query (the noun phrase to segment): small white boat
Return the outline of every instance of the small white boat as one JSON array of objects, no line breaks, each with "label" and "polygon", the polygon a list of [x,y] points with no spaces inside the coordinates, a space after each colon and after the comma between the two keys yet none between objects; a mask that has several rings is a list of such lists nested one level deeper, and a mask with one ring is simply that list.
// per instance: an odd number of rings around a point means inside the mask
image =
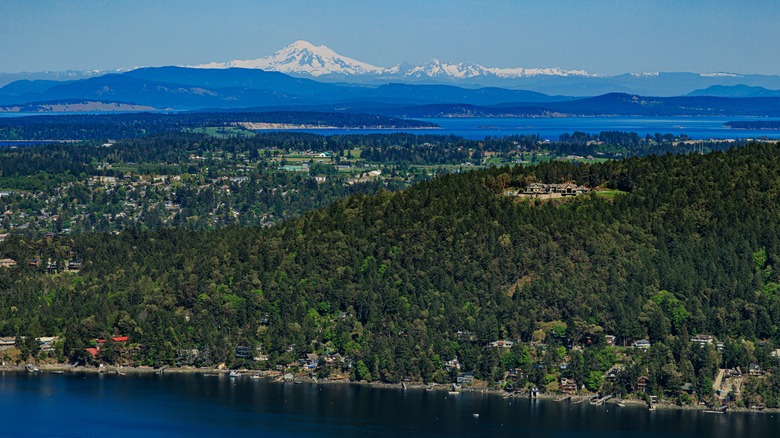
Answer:
[{"label": "small white boat", "polygon": [[472,414],[474,418],[479,418],[479,414],[477,413],[473,413],[475,414]]},{"label": "small white boat", "polygon": [[250,379],[257,380],[262,378],[259,375],[255,374],[254,374],[250,376]]},{"label": "small white boat", "polygon": [[237,372],[233,370],[231,370],[229,374],[230,379],[231,378],[235,378],[240,377],[240,374]]}]

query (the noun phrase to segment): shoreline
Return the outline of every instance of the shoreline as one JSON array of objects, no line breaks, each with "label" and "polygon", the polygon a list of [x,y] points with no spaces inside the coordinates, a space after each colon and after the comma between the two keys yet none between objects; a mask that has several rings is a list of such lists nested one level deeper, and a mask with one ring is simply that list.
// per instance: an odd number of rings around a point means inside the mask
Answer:
[{"label": "shoreline", "polygon": [[[256,376],[274,383],[303,383],[325,385],[360,385],[378,389],[419,390],[435,392],[450,392],[453,384],[426,384],[418,382],[410,382],[397,384],[378,382],[354,382],[347,379],[337,379],[321,380],[308,377],[295,376],[291,382],[284,382],[282,372],[273,370],[260,371],[245,369],[232,370],[219,367],[169,367],[155,368],[146,366],[136,367],[121,367],[113,366],[95,367],[73,366],[69,364],[39,364],[38,368],[40,373],[52,373],[56,374],[77,373],[116,375],[169,374],[196,374],[216,376],[227,376],[232,372],[238,373],[240,378],[251,376]],[[472,386],[459,388],[458,393],[480,393],[507,399],[531,399],[529,392],[507,392],[503,390]],[[585,394],[566,396],[560,394],[538,393],[536,400],[572,403],[576,404],[587,403],[596,394]],[[663,400],[655,405],[657,410],[678,410],[703,412],[712,409],[699,405],[679,405]],[[648,405],[645,400],[633,398],[624,399],[610,398],[602,404],[616,406],[620,401],[628,407],[635,408]],[[780,413],[780,408],[768,408],[757,410],[741,407],[730,407],[725,413],[733,412],[744,413]],[[29,373],[24,365],[0,365],[0,372]]]}]

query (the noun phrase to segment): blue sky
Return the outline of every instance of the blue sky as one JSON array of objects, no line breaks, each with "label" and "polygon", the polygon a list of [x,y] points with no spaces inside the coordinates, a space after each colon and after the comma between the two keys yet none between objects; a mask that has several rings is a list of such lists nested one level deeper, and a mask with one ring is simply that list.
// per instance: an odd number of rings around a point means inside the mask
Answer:
[{"label": "blue sky", "polygon": [[435,57],[448,62],[474,62],[493,67],[558,67],[607,74],[661,71],[727,72],[780,74],[780,1],[768,0],[537,0],[469,0],[394,0],[390,1],[258,0],[213,1],[195,0],[81,0],[0,0],[0,72],[105,69],[126,67],[189,64],[263,57],[299,39],[326,45],[344,55],[384,67],[403,62],[421,63]]}]

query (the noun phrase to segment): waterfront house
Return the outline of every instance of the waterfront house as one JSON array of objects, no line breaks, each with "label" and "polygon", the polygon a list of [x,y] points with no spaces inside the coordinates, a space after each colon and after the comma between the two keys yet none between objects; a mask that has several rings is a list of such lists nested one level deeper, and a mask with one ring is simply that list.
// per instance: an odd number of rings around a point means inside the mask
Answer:
[{"label": "waterfront house", "polygon": [[474,377],[473,372],[467,372],[463,373],[459,373],[456,378],[456,383],[459,384],[469,384],[473,383],[473,381]]},{"label": "waterfront house", "polygon": [[54,350],[54,343],[60,338],[55,336],[53,337],[41,337],[35,338],[41,350],[45,352]]},{"label": "waterfront house", "polygon": [[310,353],[306,355],[306,358],[300,359],[298,361],[300,365],[307,369],[312,370],[316,369],[319,365],[319,356],[315,353]]},{"label": "waterfront house", "polygon": [[0,351],[15,347],[16,339],[15,337],[0,337]]},{"label": "waterfront house", "polygon": [[624,365],[617,364],[613,366],[605,373],[605,378],[607,381],[614,382],[617,380],[621,372],[625,371],[625,369]]},{"label": "waterfront house", "polygon": [[572,379],[562,378],[560,381],[560,389],[563,394],[571,395],[577,393],[577,384],[576,380]]},{"label": "waterfront house", "polygon": [[234,354],[236,358],[248,358],[252,356],[252,348],[248,346],[236,346]]},{"label": "waterfront house", "polygon": [[648,340],[637,340],[639,341],[635,341],[632,345],[634,348],[641,349],[650,349],[651,347],[651,342]]},{"label": "waterfront house", "polygon": [[490,342],[489,346],[491,347],[498,348],[510,348],[513,346],[514,342],[510,340],[498,340],[500,341],[496,341]]},{"label": "waterfront house", "polygon": [[15,267],[17,264],[15,260],[8,258],[3,258],[5,259],[0,259],[0,267]]},{"label": "waterfront house", "polygon": [[457,357],[454,357],[454,358],[446,362],[445,363],[445,370],[449,372],[455,369],[459,370],[460,368],[461,367]]},{"label": "waterfront house", "polygon": [[713,336],[709,335],[699,334],[701,335],[697,335],[690,338],[690,342],[693,344],[697,344],[701,347],[703,347],[709,344],[712,344],[715,340]]},{"label": "waterfront house", "polygon": [[524,379],[525,377],[523,370],[519,368],[512,368],[507,371],[507,375],[506,378],[509,379],[517,381],[518,380]]},{"label": "waterfront house", "polygon": [[759,364],[754,362],[749,364],[749,375],[752,376],[758,376],[763,375],[763,373]]},{"label": "waterfront house", "polygon": [[649,380],[650,379],[646,376],[641,376],[637,379],[636,386],[636,392],[640,392],[644,393],[648,384]]}]

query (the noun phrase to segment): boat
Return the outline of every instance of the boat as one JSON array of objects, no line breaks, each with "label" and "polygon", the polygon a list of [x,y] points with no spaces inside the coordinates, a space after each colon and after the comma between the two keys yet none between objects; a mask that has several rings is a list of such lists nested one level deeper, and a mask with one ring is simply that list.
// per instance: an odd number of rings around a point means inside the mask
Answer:
[{"label": "boat", "polygon": [[474,418],[479,418],[479,414],[477,413],[473,413],[475,414],[472,414]]},{"label": "boat", "polygon": [[26,365],[26,369],[28,372],[37,373],[40,371],[37,367],[31,364],[27,364],[29,365]]},{"label": "boat", "polygon": [[626,406],[624,402],[622,401],[621,401],[617,403],[617,406],[621,407],[625,407]]},{"label": "boat", "polygon": [[256,380],[258,379],[262,379],[260,378],[262,377],[257,374],[252,374],[254,375],[250,375],[250,379]]},{"label": "boat", "polygon": [[230,379],[231,378],[235,378],[240,377],[240,375],[237,371],[233,370],[231,370],[229,374]]}]

